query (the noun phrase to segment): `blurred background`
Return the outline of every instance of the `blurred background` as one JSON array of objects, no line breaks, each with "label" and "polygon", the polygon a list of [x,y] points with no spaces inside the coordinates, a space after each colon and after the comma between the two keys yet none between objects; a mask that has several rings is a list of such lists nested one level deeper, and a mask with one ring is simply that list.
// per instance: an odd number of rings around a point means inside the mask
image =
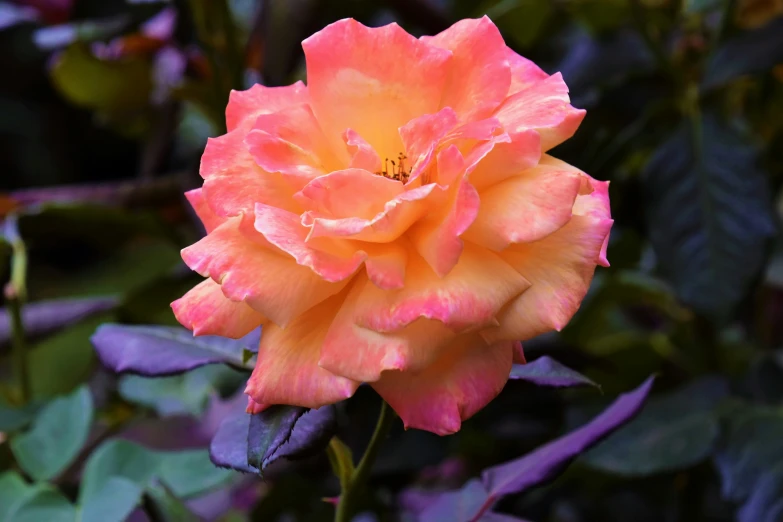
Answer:
[{"label": "blurred background", "polygon": [[[88,383],[95,401],[92,449],[109,432],[157,449],[203,447],[242,379],[226,367],[158,380],[110,374],[98,364],[88,337],[104,322],[175,325],[169,304],[198,282],[180,261],[179,250],[203,234],[181,193],[200,185],[197,166],[207,138],[224,133],[224,111],[230,89],[289,84],[305,77],[301,40],[331,22],[348,16],[373,26],[395,21],[414,35],[436,34],[461,18],[488,15],[500,28],[508,45],[550,73],[561,71],[570,88],[573,106],[588,109],[577,135],[552,153],[610,185],[614,227],[609,248],[610,269],[599,268],[583,308],[565,330],[527,343],[528,360],[547,354],[590,377],[602,387],[563,392],[515,382],[455,436],[440,438],[421,432],[401,432],[385,447],[372,481],[379,493],[366,501],[379,520],[397,520],[392,500],[412,485],[435,488],[456,487],[488,465],[522,454],[589,418],[618,393],[633,388],[653,372],[659,375],[653,400],[634,422],[582,457],[554,484],[503,500],[501,510],[537,522],[779,522],[783,520],[783,250],[778,222],[783,199],[783,0],[0,0],[0,217],[5,239],[0,242],[0,274],[4,283],[15,274],[11,254],[25,253],[27,317],[30,397],[39,404]],[[330,521],[334,508],[320,500],[338,492],[324,457],[255,478],[232,478],[229,486],[206,495],[183,495],[181,516],[213,520]],[[12,385],[11,316],[4,309],[0,321],[0,470],[15,467],[5,435],[21,427],[18,386]],[[352,418],[368,425],[343,437],[350,443],[371,429],[377,405],[365,389],[347,406]],[[79,484],[78,466],[55,481],[72,497]]]}]

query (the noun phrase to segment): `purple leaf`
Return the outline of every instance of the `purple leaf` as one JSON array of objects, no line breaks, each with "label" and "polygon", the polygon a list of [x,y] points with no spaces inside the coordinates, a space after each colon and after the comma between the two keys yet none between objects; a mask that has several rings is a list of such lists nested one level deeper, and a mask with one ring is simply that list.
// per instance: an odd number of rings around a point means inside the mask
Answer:
[{"label": "purple leaf", "polygon": [[294,459],[306,457],[326,446],[336,429],[336,419],[334,407],[328,406],[315,410],[289,406],[274,406],[251,417],[247,440],[247,454],[250,465],[262,471],[273,462],[281,458]]},{"label": "purple leaf", "polygon": [[492,512],[486,512],[477,522],[529,522],[527,521],[510,515]]},{"label": "purple leaf", "polygon": [[297,421],[307,410],[301,407],[275,405],[251,417],[247,437],[247,460],[252,467],[262,470],[273,460],[274,455],[291,436]]},{"label": "purple leaf", "polygon": [[243,350],[250,349],[255,350],[260,338],[260,328],[240,339],[236,340],[215,336],[194,337],[189,330],[178,327],[146,326],[130,326],[115,324],[105,324],[99,327],[91,339],[103,364],[114,372],[129,372],[149,376],[171,375],[184,372],[206,364],[225,363],[240,368],[252,369],[253,361],[243,362]]},{"label": "purple leaf", "polygon": [[[45,335],[97,313],[112,309],[117,305],[118,299],[114,297],[62,299],[35,302],[26,304],[21,312],[26,335],[30,337]],[[10,341],[11,329],[10,317],[7,309],[3,308],[0,312],[0,346]]]},{"label": "purple leaf", "polygon": [[489,499],[486,489],[478,479],[472,479],[460,489],[443,493],[421,512],[418,519],[421,522],[465,522],[477,520],[481,513],[486,510],[485,506]]},{"label": "purple leaf", "polygon": [[38,15],[35,10],[29,7],[17,6],[3,1],[0,5],[0,30],[12,27],[23,22],[33,22],[38,19]]},{"label": "purple leaf", "polygon": [[222,423],[210,445],[210,454],[213,464],[255,474],[262,471],[273,462],[281,458],[292,460],[306,457],[324,448],[336,430],[335,407],[325,406],[316,410],[286,406],[274,406],[259,414],[251,415],[243,412],[230,416]]},{"label": "purple leaf", "polygon": [[539,448],[531,453],[520,458],[485,470],[481,479],[493,501],[504,495],[521,492],[549,480],[558,474],[572,459],[596,444],[634,417],[641,409],[654,381],[652,376],[635,390],[622,395],[602,413],[584,426]]},{"label": "purple leaf", "polygon": [[522,492],[555,477],[572,459],[596,444],[634,417],[641,409],[654,381],[651,377],[635,390],[621,396],[601,414],[584,426],[560,438],[553,441],[522,457],[485,470],[480,481],[476,479],[469,481],[462,489],[433,494],[422,492],[410,492],[402,498],[403,508],[415,515],[420,522],[509,522],[517,519],[488,511],[496,501],[505,495]]},{"label": "purple leaf", "polygon": [[210,443],[210,458],[215,465],[248,473],[255,473],[259,471],[248,464],[247,449],[247,436],[250,423],[250,415],[244,412],[228,417],[221,425]]},{"label": "purple leaf", "polygon": [[512,369],[508,379],[518,379],[527,381],[540,386],[563,387],[583,386],[587,385],[599,388],[601,387],[590,379],[583,375],[563,365],[557,361],[547,356],[543,356],[525,365],[515,364]]}]

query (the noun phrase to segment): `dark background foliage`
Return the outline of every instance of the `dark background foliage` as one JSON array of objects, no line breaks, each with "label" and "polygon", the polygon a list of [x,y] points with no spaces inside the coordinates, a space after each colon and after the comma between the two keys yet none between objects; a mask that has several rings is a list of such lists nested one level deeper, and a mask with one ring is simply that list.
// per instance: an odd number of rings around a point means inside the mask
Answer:
[{"label": "dark background foliage", "polygon": [[[614,227],[609,248],[610,269],[599,269],[581,311],[564,331],[536,339],[525,345],[529,361],[546,354],[589,377],[601,386],[558,390],[515,380],[456,435],[444,438],[398,428],[384,447],[370,480],[376,493],[366,496],[367,520],[399,520],[398,500],[412,489],[455,489],[486,467],[519,456],[585,422],[619,393],[634,388],[653,372],[658,374],[654,395],[639,417],[578,459],[556,481],[501,501],[497,510],[537,522],[777,522],[783,520],[783,244],[779,226],[783,159],[783,2],[777,0],[201,0],[16,0],[0,2],[0,208],[5,240],[0,241],[0,275],[9,285],[0,317],[0,468],[0,514],[0,520],[72,520],[76,509],[84,520],[107,520],[105,512],[136,520],[331,521],[334,507],[322,500],[340,491],[324,455],[293,463],[281,459],[264,472],[264,479],[212,468],[203,450],[229,410],[236,409],[244,374],[225,365],[208,365],[184,374],[155,378],[110,372],[99,363],[89,339],[101,323],[175,326],[169,303],[198,281],[181,263],[178,251],[202,234],[181,193],[200,184],[196,166],[207,137],[221,134],[228,91],[255,83],[283,86],[305,76],[300,40],[335,20],[349,16],[371,26],[396,21],[413,34],[434,34],[462,17],[491,16],[512,48],[567,80],[574,105],[589,111],[578,133],[552,153],[610,184]],[[343,441],[357,454],[373,430],[378,398],[365,389],[337,409],[335,422]],[[23,289],[27,361],[14,357],[11,311]],[[13,505],[33,496],[41,510],[10,516]],[[253,353],[234,351],[240,368]],[[25,365],[26,383],[17,377]]]}]

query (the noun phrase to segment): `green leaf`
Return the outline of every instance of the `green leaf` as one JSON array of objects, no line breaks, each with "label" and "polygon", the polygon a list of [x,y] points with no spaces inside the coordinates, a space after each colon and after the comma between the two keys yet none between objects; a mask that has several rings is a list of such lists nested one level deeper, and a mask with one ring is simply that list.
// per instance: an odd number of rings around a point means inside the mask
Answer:
[{"label": "green leaf", "polygon": [[0,475],[0,522],[12,521],[16,511],[40,490],[42,486],[28,484],[19,474],[13,471],[8,471]]},{"label": "green leaf", "polygon": [[44,407],[33,422],[31,429],[27,432],[13,437],[10,443],[11,449],[17,461],[24,471],[37,480],[47,480],[56,476],[70,464],[86,441],[88,436],[93,414],[93,400],[87,387],[82,387],[70,395],[56,399]]},{"label": "green leaf", "polygon": [[62,494],[52,489],[47,488],[45,489],[40,489],[33,495],[26,500],[13,514],[13,519],[8,522],[77,522],[77,510]]},{"label": "green leaf", "polygon": [[232,471],[216,467],[210,460],[208,451],[204,449],[176,452],[159,452],[161,463],[160,479],[170,490],[173,494],[180,498],[185,498],[197,496],[216,488],[236,476]]},{"label": "green leaf", "polygon": [[119,391],[122,397],[131,402],[154,409],[161,416],[187,414],[198,416],[203,413],[211,397],[218,395],[222,395],[221,391],[235,391],[247,378],[247,374],[222,365],[207,365],[181,374],[167,377],[145,377],[134,375],[126,375],[120,378]]},{"label": "green leaf", "polygon": [[42,398],[51,397],[70,392],[89,379],[96,361],[96,356],[89,340],[91,335],[100,324],[110,320],[114,317],[112,313],[103,313],[88,318],[41,341],[30,347],[29,354],[30,380],[33,396]]},{"label": "green leaf", "polygon": [[33,402],[29,403],[23,406],[17,407],[6,404],[0,400],[0,432],[6,433],[15,431],[28,425],[35,417],[41,407],[41,403]]},{"label": "green leaf", "polygon": [[140,57],[131,57],[114,60],[101,60],[91,54],[88,46],[78,43],[70,46],[59,54],[50,72],[53,83],[63,96],[75,105],[91,109],[114,112],[119,111],[130,112],[147,106],[152,87],[151,68],[150,62]]},{"label": "green leaf", "polygon": [[154,485],[147,490],[147,494],[150,500],[151,508],[154,520],[165,522],[200,522],[200,519],[188,509],[183,502],[162,485]]},{"label": "green leaf", "polygon": [[[135,485],[141,490],[145,490],[152,485],[154,481],[159,480],[176,495],[182,497],[196,496],[209,491],[221,485],[234,476],[230,471],[218,468],[212,464],[206,449],[191,450],[176,452],[160,452],[151,450],[125,440],[110,440],[98,448],[88,460],[84,470],[81,489],[79,493],[79,505],[88,506],[99,499],[108,480],[112,478],[118,478]],[[130,490],[121,484],[117,490],[125,497],[130,496]]]},{"label": "green leaf", "polygon": [[718,8],[722,5],[722,0],[685,0],[683,3],[683,11],[687,14],[703,13]]},{"label": "green leaf", "polygon": [[181,261],[178,249],[168,241],[158,240],[146,240],[132,243],[113,250],[111,255],[94,264],[89,264],[83,268],[62,273],[59,278],[42,280],[38,285],[34,278],[30,282],[30,292],[45,298],[107,295],[121,296],[170,273]]},{"label": "green leaf", "polygon": [[490,17],[515,45],[523,47],[529,46],[536,41],[553,13],[552,3],[548,0],[504,0],[498,1],[494,0],[483,4],[477,11]]},{"label": "green leaf", "polygon": [[719,416],[715,407],[728,393],[727,387],[723,381],[716,379],[706,379],[696,382],[676,392],[652,399],[636,418],[586,454],[583,459],[589,466],[606,471],[627,476],[644,476],[686,468],[698,463],[709,455],[719,434]]},{"label": "green leaf", "polygon": [[170,239],[176,239],[169,228],[164,225],[152,212],[132,212],[116,206],[80,202],[78,203],[47,203],[26,208],[19,216],[19,227],[21,236],[27,240],[68,241],[79,239],[107,249],[115,248],[119,243],[141,234]]},{"label": "green leaf", "polygon": [[79,505],[87,505],[100,495],[101,490],[108,479],[112,477],[118,477],[123,478],[141,487],[146,487],[159,471],[160,459],[157,455],[142,447],[129,441],[114,439],[102,444],[88,459],[83,472],[79,500]]},{"label": "green leaf", "polygon": [[681,300],[698,311],[716,320],[727,318],[749,290],[763,265],[768,238],[776,231],[765,174],[757,168],[757,152],[748,142],[747,136],[737,128],[723,124],[715,115],[705,114],[703,119],[696,117],[682,124],[672,137],[658,148],[644,171],[645,204],[650,237],[662,270],[674,286]]},{"label": "green leaf", "polygon": [[329,442],[328,454],[332,470],[339,479],[343,492],[350,482],[355,469],[353,459],[352,453],[349,447],[345,444],[336,436]]},{"label": "green leaf", "polygon": [[603,32],[617,28],[627,21],[630,15],[629,4],[628,0],[570,0],[567,5],[568,9],[573,17],[593,32]]},{"label": "green leaf", "polygon": [[127,479],[120,477],[109,477],[105,482],[97,494],[92,497],[89,502],[81,506],[81,513],[80,522],[123,522],[140,502],[143,490],[139,485]]}]

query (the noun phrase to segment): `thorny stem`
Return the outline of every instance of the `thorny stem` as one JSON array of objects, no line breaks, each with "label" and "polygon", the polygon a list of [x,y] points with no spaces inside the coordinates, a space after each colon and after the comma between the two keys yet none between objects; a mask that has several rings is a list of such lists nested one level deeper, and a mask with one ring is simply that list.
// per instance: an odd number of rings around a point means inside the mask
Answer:
[{"label": "thorny stem", "polygon": [[380,449],[381,444],[388,434],[396,416],[387,403],[383,400],[380,414],[374,432],[365,452],[350,478],[344,486],[337,507],[335,518],[335,522],[349,522],[355,513],[357,500],[360,498],[374,462]]}]

